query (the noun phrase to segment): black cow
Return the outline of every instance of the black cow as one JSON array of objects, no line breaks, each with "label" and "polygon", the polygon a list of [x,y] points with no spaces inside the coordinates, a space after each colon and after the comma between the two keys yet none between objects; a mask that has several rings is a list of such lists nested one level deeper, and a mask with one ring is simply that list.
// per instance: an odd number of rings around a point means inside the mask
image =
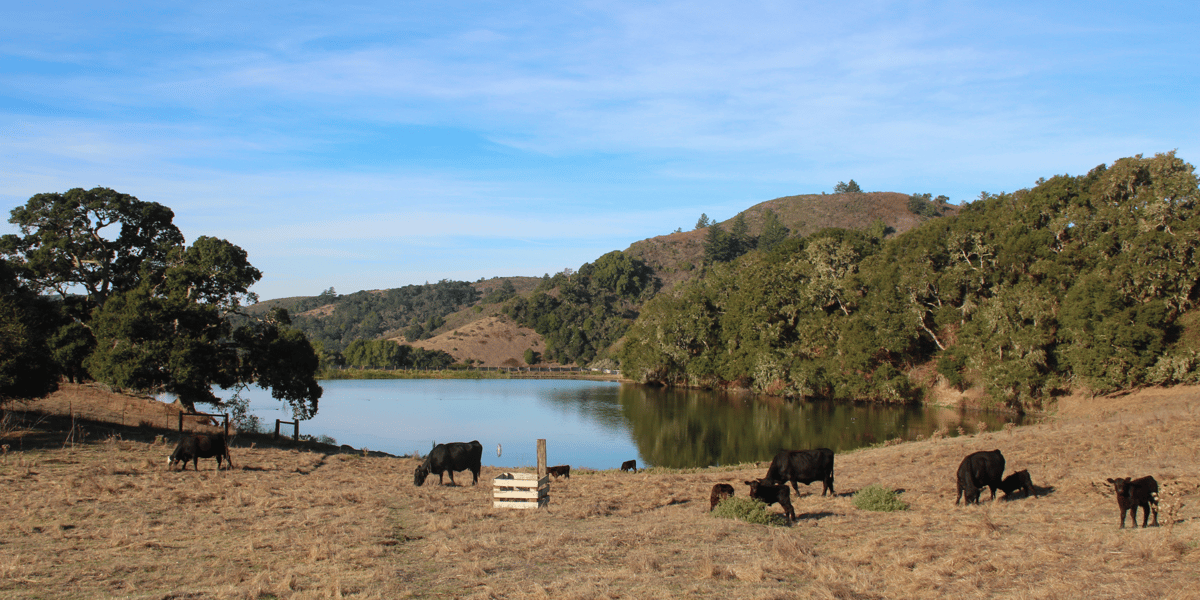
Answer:
[{"label": "black cow", "polygon": [[777,484],[766,479],[754,480],[743,482],[750,487],[749,497],[758,499],[768,505],[779,503],[783,509],[789,522],[795,521],[795,512],[790,500],[790,493],[786,483]]},{"label": "black cow", "polygon": [[560,465],[547,468],[547,474],[552,475],[556,478],[563,477],[569,479],[570,477],[570,465]]},{"label": "black cow", "polygon": [[418,466],[414,473],[414,486],[422,486],[428,475],[434,473],[439,474],[439,483],[444,485],[442,477],[444,473],[448,473],[452,485],[455,484],[453,474],[456,471],[470,470],[473,475],[473,486],[477,483],[481,467],[482,445],[478,440],[467,443],[457,442],[437,445],[431,450],[422,465]]},{"label": "black cow", "polygon": [[1023,491],[1026,498],[1031,495],[1036,497],[1037,493],[1027,469],[1012,473],[1000,482],[999,489],[1004,492],[1006,498],[1018,491]]},{"label": "black cow", "polygon": [[632,470],[635,474],[637,471],[636,460],[629,460],[622,463],[620,470],[624,472]]},{"label": "black cow", "polygon": [[986,486],[991,487],[991,499],[995,500],[996,492],[1001,486],[1003,473],[1005,466],[1005,460],[999,449],[991,451],[982,451],[973,453],[964,458],[957,471],[957,489],[956,506],[964,497],[967,504],[978,503],[981,490]]},{"label": "black cow", "polygon": [[1137,528],[1136,513],[1139,506],[1143,509],[1143,528],[1145,528],[1152,509],[1154,516],[1154,523],[1157,527],[1158,483],[1151,475],[1134,480],[1127,478],[1107,479],[1108,483],[1113,484],[1117,499],[1121,512],[1120,527],[1124,529],[1127,510],[1131,518],[1133,527]]},{"label": "black cow", "polygon": [[203,458],[216,458],[217,464],[217,470],[220,470],[222,459],[228,460],[229,468],[234,468],[224,434],[212,434],[194,433],[185,435],[181,438],[177,446],[168,458],[168,469],[172,468],[176,462],[182,463],[181,470],[186,470],[186,463],[191,459],[195,470],[198,470],[198,459]]},{"label": "black cow", "polygon": [[732,497],[734,496],[735,491],[732,485],[725,483],[718,483],[713,486],[710,496],[710,513],[722,499]]},{"label": "black cow", "polygon": [[823,481],[822,496],[834,494],[833,482],[834,452],[826,447],[817,449],[792,451],[783,449],[775,456],[764,479],[785,484],[790,481],[795,492],[799,494],[797,482],[807,485],[815,481]]}]

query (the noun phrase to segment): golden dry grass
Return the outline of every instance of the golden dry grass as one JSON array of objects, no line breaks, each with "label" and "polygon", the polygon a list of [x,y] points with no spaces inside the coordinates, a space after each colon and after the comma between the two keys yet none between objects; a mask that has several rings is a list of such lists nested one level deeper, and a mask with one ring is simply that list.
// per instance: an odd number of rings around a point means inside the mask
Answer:
[{"label": "golden dry grass", "polygon": [[[235,469],[217,473],[213,459],[201,461],[201,472],[167,472],[168,444],[110,438],[80,445],[19,450],[13,432],[0,459],[0,597],[5,598],[677,598],[1196,598],[1200,586],[1200,387],[1144,391],[1120,398],[1066,398],[1047,422],[1023,428],[880,447],[837,456],[835,498],[803,493],[793,500],[799,519],[793,527],[768,527],[708,517],[708,494],[714,482],[730,482],[744,496],[743,481],[766,472],[757,466],[689,471],[573,472],[571,479],[551,481],[551,506],[538,512],[491,508],[490,480],[502,470],[485,468],[479,485],[437,485],[436,476],[419,489],[411,484],[416,459],[321,453],[284,448],[234,447]],[[954,472],[964,454],[993,447],[1004,451],[1010,471],[1028,468],[1043,497],[955,507]],[[1164,490],[1158,528],[1119,530],[1116,501],[1097,487],[1106,477],[1155,475]],[[902,490],[911,510],[886,514],[856,510],[849,494],[872,483]]]}]

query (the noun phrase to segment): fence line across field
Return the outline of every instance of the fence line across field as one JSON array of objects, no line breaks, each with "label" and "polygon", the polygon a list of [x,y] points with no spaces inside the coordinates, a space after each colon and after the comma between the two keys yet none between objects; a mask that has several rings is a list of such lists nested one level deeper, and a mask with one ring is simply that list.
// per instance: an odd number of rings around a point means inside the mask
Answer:
[{"label": "fence line across field", "polygon": [[283,421],[279,419],[276,419],[274,434],[274,439],[278,439],[280,435],[280,428],[281,424],[290,424],[294,426],[293,440],[298,442],[299,436],[299,420],[291,421]]}]

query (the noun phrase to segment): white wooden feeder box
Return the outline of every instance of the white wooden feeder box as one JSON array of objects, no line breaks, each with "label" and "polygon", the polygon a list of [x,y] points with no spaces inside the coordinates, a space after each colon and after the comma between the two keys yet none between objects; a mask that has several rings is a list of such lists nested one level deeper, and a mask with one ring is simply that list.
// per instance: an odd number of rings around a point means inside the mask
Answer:
[{"label": "white wooden feeder box", "polygon": [[502,473],[493,480],[493,508],[504,508],[532,509],[544,507],[548,504],[549,476],[544,474],[541,478],[531,473]]}]

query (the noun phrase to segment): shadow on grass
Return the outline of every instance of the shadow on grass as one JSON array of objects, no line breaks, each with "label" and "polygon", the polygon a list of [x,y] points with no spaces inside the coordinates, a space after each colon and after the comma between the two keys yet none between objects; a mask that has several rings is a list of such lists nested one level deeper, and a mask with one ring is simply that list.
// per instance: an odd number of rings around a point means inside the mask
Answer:
[{"label": "shadow on grass", "polygon": [[797,514],[796,521],[809,520],[818,520],[834,516],[836,513],[825,511],[820,512]]},{"label": "shadow on grass", "polygon": [[[1056,490],[1054,486],[1047,486],[1043,487],[1034,485],[1033,488],[1034,494],[1033,496],[1038,498],[1054,494]],[[1013,494],[1001,496],[1001,499],[1007,502],[1026,499],[1028,496],[1014,492]]]},{"label": "shadow on grass", "polygon": [[[125,425],[76,417],[38,412],[8,409],[4,411],[0,429],[0,444],[9,446],[8,451],[55,450],[70,446],[92,446],[114,438],[126,441],[153,443],[161,437],[171,449],[182,435],[177,429],[157,427],[146,424],[136,425]],[[234,451],[240,448],[298,449],[327,455],[338,454],[363,454],[362,451],[306,440],[296,441],[283,437],[276,440],[272,434],[241,432],[230,436],[229,447]],[[393,456],[379,451],[367,451],[368,456]]]}]

